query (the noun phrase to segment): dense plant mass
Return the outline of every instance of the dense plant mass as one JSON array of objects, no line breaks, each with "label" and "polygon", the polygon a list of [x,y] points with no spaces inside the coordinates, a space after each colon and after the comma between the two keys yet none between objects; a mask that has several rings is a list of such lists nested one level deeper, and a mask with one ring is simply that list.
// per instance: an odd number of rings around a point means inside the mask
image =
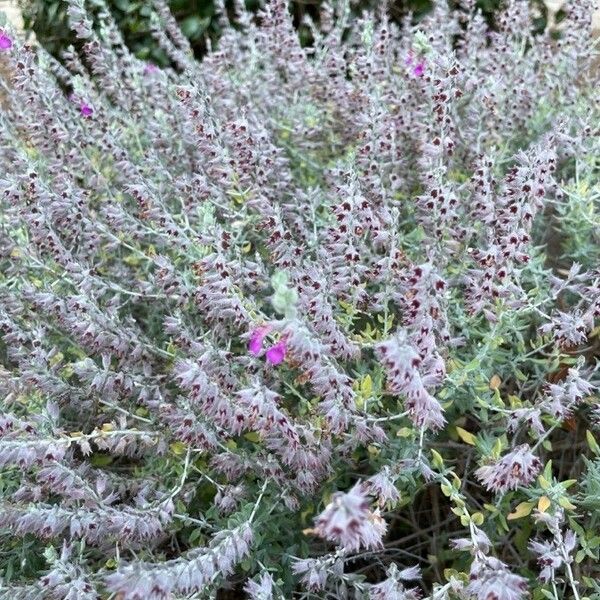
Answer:
[{"label": "dense plant mass", "polygon": [[[169,63],[169,56],[154,41],[151,34],[154,13],[152,3],[147,0],[106,0],[106,4],[123,34],[128,47],[133,50],[137,57],[165,65]],[[38,41],[53,54],[57,55],[73,41],[73,35],[69,27],[67,12],[67,3],[63,0],[16,0],[22,9],[26,27],[34,31]],[[211,0],[168,0],[168,6],[191,44],[196,56],[203,55],[219,37],[221,30],[218,7],[224,4]],[[291,0],[291,10],[294,23],[298,27],[301,44],[311,43],[310,27],[304,23],[306,15],[318,19],[319,13],[318,8],[324,0]],[[388,3],[391,19],[399,18],[410,10],[417,19],[431,7],[430,0],[393,0]],[[351,0],[350,5],[354,14],[377,5],[379,0]],[[500,0],[477,0],[477,6],[490,15],[497,7]],[[243,7],[257,12],[264,0],[243,0]],[[234,4],[231,0],[225,0],[226,9]],[[91,1],[88,6],[93,12],[95,4]],[[533,0],[538,3],[543,7],[541,0]]]},{"label": "dense plant mass", "polygon": [[164,3],[154,3],[154,37],[176,67],[162,70],[131,55],[103,3],[94,0],[94,23],[81,0],[68,0],[71,25],[81,41],[82,53],[69,50],[60,64],[42,50],[23,45],[9,28],[1,33],[0,365],[1,599],[155,600],[214,597],[254,598],[445,599],[600,598],[600,461],[597,357],[600,308],[599,80],[590,28],[591,2],[569,2],[561,26],[533,36],[528,2],[508,1],[493,31],[469,0],[452,10],[442,0],[420,24],[390,24],[384,9],[351,20],[346,3],[323,7],[312,48],[301,48],[284,0],[270,0],[257,20],[238,6],[233,25],[221,10],[222,40],[199,64]]}]

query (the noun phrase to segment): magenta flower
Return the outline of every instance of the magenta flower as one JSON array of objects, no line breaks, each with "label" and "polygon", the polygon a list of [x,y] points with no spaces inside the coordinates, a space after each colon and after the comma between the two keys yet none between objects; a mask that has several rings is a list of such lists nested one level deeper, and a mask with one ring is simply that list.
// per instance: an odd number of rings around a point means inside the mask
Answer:
[{"label": "magenta flower", "polygon": [[424,75],[425,67],[425,61],[423,60],[417,63],[413,69],[413,74],[417,77],[421,77]]},{"label": "magenta flower", "polygon": [[0,50],[7,50],[11,48],[13,44],[12,40],[9,36],[4,33],[0,33]]},{"label": "magenta flower", "polygon": [[271,326],[267,325],[259,327],[252,332],[249,343],[249,351],[252,355],[257,356],[261,353],[264,339],[268,334],[271,330]]},{"label": "magenta flower", "polygon": [[80,111],[82,116],[87,117],[91,117],[94,111],[92,107],[88,104],[83,102],[80,106]]},{"label": "magenta flower", "polygon": [[285,341],[282,340],[267,350],[266,354],[266,358],[268,362],[274,366],[281,364],[284,360],[286,355],[286,346]]}]

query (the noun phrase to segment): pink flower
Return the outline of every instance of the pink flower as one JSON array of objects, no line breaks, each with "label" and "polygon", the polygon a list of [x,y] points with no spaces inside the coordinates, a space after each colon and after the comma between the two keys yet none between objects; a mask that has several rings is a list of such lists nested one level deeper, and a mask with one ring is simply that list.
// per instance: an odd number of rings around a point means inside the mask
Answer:
[{"label": "pink flower", "polygon": [[470,596],[478,600],[486,600],[490,599],[501,600],[522,600],[528,596],[527,592],[528,586],[527,580],[522,577],[510,573],[504,563],[492,557],[486,557],[485,561],[475,560],[472,564],[470,574],[470,582],[466,589]]},{"label": "pink flower", "polygon": [[286,354],[286,346],[285,341],[282,340],[267,350],[266,355],[267,361],[271,364],[275,366],[280,364],[284,361]]},{"label": "pink flower", "polygon": [[480,467],[475,473],[478,479],[485,485],[488,490],[498,493],[506,493],[507,491],[516,489],[520,485],[527,485],[533,480],[541,468],[541,464],[539,460],[532,452],[528,444],[522,444],[493,464]]},{"label": "pink flower", "polygon": [[421,77],[424,75],[425,67],[425,61],[423,60],[419,62],[418,62],[413,69],[413,74],[417,77]]},{"label": "pink flower", "polygon": [[80,108],[81,115],[85,117],[91,117],[94,111],[92,107],[89,104],[85,103],[81,103]]},{"label": "pink flower", "polygon": [[271,330],[271,326],[267,325],[259,327],[252,332],[249,343],[249,351],[252,355],[257,356],[261,353],[264,339],[268,334]]},{"label": "pink flower", "polygon": [[13,44],[12,40],[9,36],[4,33],[0,33],[0,50],[7,50],[11,48]]},{"label": "pink flower", "polygon": [[154,73],[158,71],[159,70],[157,66],[155,64],[151,63],[147,63],[144,68],[144,75],[149,75]]},{"label": "pink flower", "polygon": [[320,515],[316,519],[315,532],[321,537],[337,544],[349,551],[357,551],[360,547],[369,548],[376,548],[381,547],[383,537],[386,531],[385,521],[381,518],[378,511],[372,512],[369,508],[369,502],[359,482],[349,492],[345,493],[338,492],[333,495],[331,501]]}]

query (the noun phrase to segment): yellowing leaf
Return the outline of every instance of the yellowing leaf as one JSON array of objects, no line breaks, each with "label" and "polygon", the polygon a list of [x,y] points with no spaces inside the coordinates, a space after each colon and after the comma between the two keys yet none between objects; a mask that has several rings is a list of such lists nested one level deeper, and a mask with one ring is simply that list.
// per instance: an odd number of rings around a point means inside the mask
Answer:
[{"label": "yellowing leaf", "polygon": [[443,494],[447,497],[451,496],[451,495],[453,491],[451,486],[444,484],[441,485],[441,490]]},{"label": "yellowing leaf", "polygon": [[480,512],[475,512],[471,517],[472,520],[475,525],[480,526],[483,524],[484,520],[484,515]]},{"label": "yellowing leaf", "polygon": [[443,468],[444,464],[444,462],[443,458],[435,449],[431,449],[431,453],[433,458],[432,461],[433,466],[437,468]]},{"label": "yellowing leaf", "polygon": [[538,480],[539,483],[541,488],[545,490],[549,489],[551,484],[550,483],[543,475],[539,475]]},{"label": "yellowing leaf", "polygon": [[476,437],[471,433],[462,428],[457,426],[456,431],[461,440],[466,443],[470,445],[475,445],[476,443]]},{"label": "yellowing leaf", "polygon": [[539,498],[538,503],[538,511],[542,513],[545,513],[551,505],[551,501],[548,497],[544,495]]},{"label": "yellowing leaf", "polygon": [[600,455],[600,447],[597,442],[593,434],[588,430],[586,432],[586,438],[588,445],[594,454],[599,455]]},{"label": "yellowing leaf", "polygon": [[109,423],[104,423],[101,428],[103,432],[109,432],[114,430],[114,428],[113,424]]},{"label": "yellowing leaf", "polygon": [[361,392],[363,396],[368,397],[371,395],[372,391],[372,380],[371,376],[368,374],[362,379],[361,384]]},{"label": "yellowing leaf", "polygon": [[451,475],[453,479],[452,481],[452,485],[456,490],[460,489],[462,483],[460,478],[452,471],[451,470]]},{"label": "yellowing leaf", "polygon": [[177,441],[170,444],[170,448],[172,453],[179,456],[179,455],[183,455],[186,451],[187,447],[184,443],[180,441]]},{"label": "yellowing leaf", "polygon": [[502,440],[501,438],[497,438],[492,449],[493,456],[496,458],[500,457],[500,455],[502,451],[503,445]]},{"label": "yellowing leaf", "polygon": [[410,428],[406,427],[402,427],[396,432],[397,437],[401,437],[405,438],[411,436],[413,432],[414,431]]},{"label": "yellowing leaf", "polygon": [[536,503],[533,502],[522,502],[517,506],[513,512],[507,515],[507,520],[513,520],[521,518],[528,516],[531,512]]},{"label": "yellowing leaf", "polygon": [[500,377],[496,374],[494,374],[490,380],[489,384],[489,388],[493,391],[494,391],[498,390],[502,382],[501,381]]}]

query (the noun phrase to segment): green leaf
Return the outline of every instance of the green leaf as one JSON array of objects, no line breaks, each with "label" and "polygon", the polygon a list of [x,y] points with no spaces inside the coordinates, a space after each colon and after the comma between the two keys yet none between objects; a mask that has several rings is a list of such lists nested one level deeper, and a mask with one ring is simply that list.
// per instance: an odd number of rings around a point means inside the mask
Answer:
[{"label": "green leaf", "polygon": [[121,10],[121,11],[126,13],[130,13],[134,11],[136,7],[128,0],[113,0],[113,2],[117,9]]},{"label": "green leaf", "polygon": [[113,457],[108,454],[93,454],[90,459],[91,464],[96,467],[102,467],[110,465],[113,461]]},{"label": "green leaf", "polygon": [[568,510],[575,510],[576,506],[571,503],[569,499],[565,497],[562,497],[558,499],[558,504],[562,507]]},{"label": "green leaf", "polygon": [[442,469],[444,465],[444,461],[442,456],[435,449],[431,449],[432,459],[432,465],[437,468]]},{"label": "green leaf", "polygon": [[592,451],[595,455],[600,456],[600,447],[591,431],[587,430],[586,433],[586,438],[588,445]]},{"label": "green leaf", "polygon": [[472,520],[475,525],[480,526],[483,524],[484,520],[484,515],[480,512],[475,512],[471,517]]}]

